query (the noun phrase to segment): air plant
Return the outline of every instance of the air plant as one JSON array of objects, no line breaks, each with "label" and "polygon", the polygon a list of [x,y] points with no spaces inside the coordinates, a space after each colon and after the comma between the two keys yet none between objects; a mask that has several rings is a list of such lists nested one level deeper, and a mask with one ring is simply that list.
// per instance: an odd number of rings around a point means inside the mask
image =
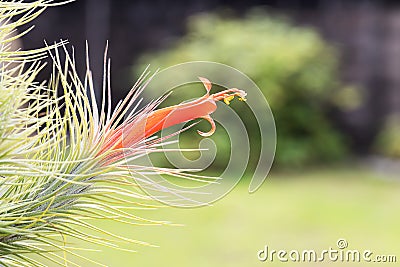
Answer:
[{"label": "air plant", "polygon": [[[83,80],[77,74],[74,58],[68,50],[64,42],[31,51],[11,51],[9,43],[27,32],[16,34],[16,28],[34,19],[47,7],[55,4],[50,1],[38,0],[30,3],[0,1],[0,176],[0,266],[45,266],[39,258],[60,266],[77,265],[66,258],[68,254],[79,256],[74,248],[66,245],[66,237],[71,237],[93,243],[118,248],[118,244],[104,238],[104,234],[121,241],[143,244],[148,243],[129,239],[101,230],[87,221],[91,219],[107,219],[134,225],[151,224],[165,224],[166,222],[149,220],[133,215],[125,210],[124,206],[143,208],[155,206],[151,198],[140,189],[144,186],[154,190],[169,191],[165,186],[144,178],[151,174],[166,174],[183,178],[203,179],[186,170],[134,165],[134,159],[162,150],[161,145],[169,136],[160,138],[154,135],[159,131],[170,126],[200,118],[208,120],[212,127],[209,133],[198,132],[204,136],[211,135],[216,127],[210,115],[216,108],[216,101],[223,100],[228,104],[236,96],[245,101],[246,92],[234,88],[210,95],[211,82],[204,78],[200,78],[207,91],[203,97],[183,104],[157,109],[166,96],[161,97],[143,108],[139,108],[140,95],[152,78],[146,70],[126,96],[112,112],[110,100],[110,63],[105,54],[104,77],[102,90],[103,98],[98,109],[89,65]],[[48,55],[53,63],[53,71],[48,83],[38,83],[35,78],[44,65],[40,59]],[[171,195],[179,197],[179,192],[170,191]],[[88,232],[99,232],[100,237]],[[65,59],[61,60],[61,52]]]}]

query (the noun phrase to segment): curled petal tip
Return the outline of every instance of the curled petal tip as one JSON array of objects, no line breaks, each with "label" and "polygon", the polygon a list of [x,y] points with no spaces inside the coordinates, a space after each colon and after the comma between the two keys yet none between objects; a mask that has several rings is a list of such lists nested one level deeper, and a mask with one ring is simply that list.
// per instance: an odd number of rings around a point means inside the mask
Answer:
[{"label": "curled petal tip", "polygon": [[202,77],[198,77],[199,79],[203,84],[207,91],[207,92],[211,92],[210,91],[212,87],[212,83],[207,79]]},{"label": "curled petal tip", "polygon": [[215,131],[216,130],[211,130],[208,132],[203,132],[199,130],[197,130],[198,134],[203,137],[209,137],[213,135]]},{"label": "curled petal tip", "polygon": [[216,126],[214,120],[210,117],[212,116],[207,115],[209,116],[201,117],[208,121],[211,125],[211,127],[210,131],[206,132],[199,131],[199,130],[197,131],[199,135],[204,136],[202,137],[207,137],[212,136],[216,129]]}]

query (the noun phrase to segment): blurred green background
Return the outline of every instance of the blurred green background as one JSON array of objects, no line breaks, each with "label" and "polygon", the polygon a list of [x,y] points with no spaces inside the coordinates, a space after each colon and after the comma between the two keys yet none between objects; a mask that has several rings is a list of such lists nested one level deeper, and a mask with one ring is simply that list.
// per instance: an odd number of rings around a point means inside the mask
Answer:
[{"label": "blurred green background", "polygon": [[[313,29],[293,26],[284,17],[274,17],[265,12],[256,9],[249,12],[245,17],[238,19],[208,14],[199,15],[191,18],[188,22],[188,34],[169,49],[144,55],[140,58],[135,73],[137,77],[147,64],[163,69],[183,62],[196,61],[209,61],[222,63],[242,71],[254,81],[265,96],[273,112],[277,131],[277,150],[274,163],[276,167],[299,167],[344,159],[349,151],[344,134],[334,127],[328,115],[329,111],[338,105],[334,102],[337,92],[343,90],[338,78],[338,68],[337,51],[327,43]],[[250,135],[256,135],[258,124],[243,103],[233,104],[237,113],[241,115]],[[194,88],[186,88],[170,95],[166,103],[178,103],[183,94],[189,100],[193,95]],[[220,146],[218,153],[229,154],[229,146]],[[190,140],[183,141],[183,146],[190,146],[193,142],[193,135]],[[223,142],[223,138],[218,138],[218,131],[214,137],[218,139],[217,143]],[[259,140],[252,140],[254,146],[260,146]],[[166,88],[160,88],[160,96]]]},{"label": "blurred green background", "polygon": [[[76,46],[77,58],[83,58],[85,38],[89,40],[94,77],[101,83],[102,62],[105,40],[110,39],[110,55],[113,60],[114,105],[122,97],[145,67],[150,63],[153,70],[192,60],[208,60],[227,64],[244,72],[259,86],[268,101],[276,120],[277,140],[277,152],[271,174],[261,188],[254,194],[247,193],[249,177],[245,176],[232,192],[212,206],[194,209],[163,208],[147,211],[132,211],[137,215],[157,220],[167,220],[185,226],[134,226],[111,222],[96,222],[96,224],[120,235],[158,245],[158,248],[127,244],[120,246],[139,251],[134,253],[102,248],[102,252],[81,252],[107,266],[294,266],[294,263],[264,262],[257,261],[257,252],[267,244],[271,249],[310,249],[321,250],[335,247],[338,238],[345,238],[349,244],[349,249],[370,250],[376,254],[400,256],[400,216],[397,210],[400,200],[400,123],[400,82],[398,78],[400,55],[398,44],[400,9],[396,1],[329,1],[325,0],[305,1],[221,1],[203,0],[187,2],[179,1],[167,4],[161,1],[81,0],[66,6],[52,9],[38,20],[37,26],[42,32],[35,31],[23,40],[25,47],[42,45],[43,36],[59,40],[60,32]],[[224,168],[229,150],[223,130],[219,129],[212,138],[220,145],[219,156],[208,173],[218,173]],[[232,108],[246,118],[245,123],[250,135],[257,135],[256,123],[243,102],[232,102]],[[183,147],[195,147],[202,138],[190,131],[181,136]],[[326,261],[322,263],[295,264],[303,266],[364,266],[360,264]],[[163,105],[176,104],[193,96],[181,91],[179,95],[171,95]],[[396,266],[396,263],[368,263],[368,266]],[[91,263],[75,258],[83,266],[95,266]],[[252,148],[260,144],[256,137],[252,142]],[[61,25],[55,31],[47,25]],[[79,242],[83,247],[90,248],[94,246]],[[256,157],[252,157],[250,165],[254,164]],[[81,61],[81,70],[86,69]]]},{"label": "blurred green background", "polygon": [[[397,180],[357,168],[342,168],[328,169],[316,169],[312,171],[273,173],[255,195],[247,192],[248,180],[244,179],[231,193],[211,206],[193,209],[187,209],[166,207],[149,211],[135,211],[134,214],[150,219],[171,221],[184,226],[133,226],[107,222],[95,224],[106,229],[129,238],[149,242],[160,247],[148,247],[141,245],[120,244],[120,246],[138,251],[134,253],[96,247],[80,242],[82,246],[101,249],[101,252],[86,252],[82,254],[109,266],[227,266],[362,266],[396,266],[396,263],[377,263],[331,262],[327,259],[323,262],[308,262],[302,263],[271,261],[260,262],[257,258],[257,252],[267,245],[270,249],[290,251],[294,249],[303,250],[314,249],[317,253],[330,247],[337,249],[336,241],[340,238],[345,238],[348,243],[348,250],[371,250],[375,255],[397,255],[397,262],[400,245],[398,241],[400,217],[397,208],[400,201],[400,184]],[[83,266],[97,266],[86,261],[77,260]]]}]

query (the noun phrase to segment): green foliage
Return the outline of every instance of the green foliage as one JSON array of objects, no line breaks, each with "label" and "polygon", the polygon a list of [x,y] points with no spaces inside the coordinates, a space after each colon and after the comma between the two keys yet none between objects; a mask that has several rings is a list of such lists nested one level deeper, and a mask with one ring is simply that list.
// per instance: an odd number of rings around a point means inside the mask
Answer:
[{"label": "green foliage", "polygon": [[386,120],[384,125],[377,137],[374,145],[375,151],[384,156],[389,157],[396,158],[400,158],[400,118],[399,114],[394,114],[396,115],[389,116]]},{"label": "green foliage", "polygon": [[[211,14],[205,14],[190,18],[187,35],[175,43],[168,49],[155,53],[144,55],[139,61],[135,68],[136,72],[143,69],[143,65],[150,63],[154,67],[164,68],[181,62],[202,60],[219,62],[229,65],[242,71],[247,75],[259,86],[269,103],[275,116],[277,131],[277,150],[275,163],[281,166],[299,166],[303,164],[322,162],[340,159],[346,151],[341,134],[333,128],[326,114],[327,108],[332,102],[333,89],[338,86],[336,82],[337,76],[337,58],[335,50],[324,42],[314,30],[308,28],[292,26],[288,21],[282,18],[273,18],[261,11],[256,10],[243,18],[224,18]],[[243,121],[253,133],[257,123],[248,119],[250,115],[245,108],[235,105],[241,115],[247,119]]]}]

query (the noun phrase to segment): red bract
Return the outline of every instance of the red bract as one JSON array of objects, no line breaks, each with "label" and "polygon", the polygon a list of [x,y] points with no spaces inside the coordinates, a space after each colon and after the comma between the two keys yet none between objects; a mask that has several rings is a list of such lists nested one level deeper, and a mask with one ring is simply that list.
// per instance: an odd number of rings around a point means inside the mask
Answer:
[{"label": "red bract", "polygon": [[210,122],[211,126],[211,130],[205,133],[200,131],[198,131],[201,136],[211,136],[215,131],[215,124],[210,114],[214,112],[217,107],[216,102],[222,100],[227,104],[237,95],[240,101],[245,101],[246,93],[242,90],[235,88],[228,89],[214,94],[209,94],[212,86],[211,82],[205,78],[199,77],[208,92],[204,96],[192,101],[152,111],[145,116],[139,118],[135,118],[125,123],[120,127],[112,132],[108,141],[101,148],[98,154],[101,154],[111,149],[113,150],[132,147],[139,142],[151,136],[157,132],[177,124],[195,120],[193,119],[203,118]]}]

